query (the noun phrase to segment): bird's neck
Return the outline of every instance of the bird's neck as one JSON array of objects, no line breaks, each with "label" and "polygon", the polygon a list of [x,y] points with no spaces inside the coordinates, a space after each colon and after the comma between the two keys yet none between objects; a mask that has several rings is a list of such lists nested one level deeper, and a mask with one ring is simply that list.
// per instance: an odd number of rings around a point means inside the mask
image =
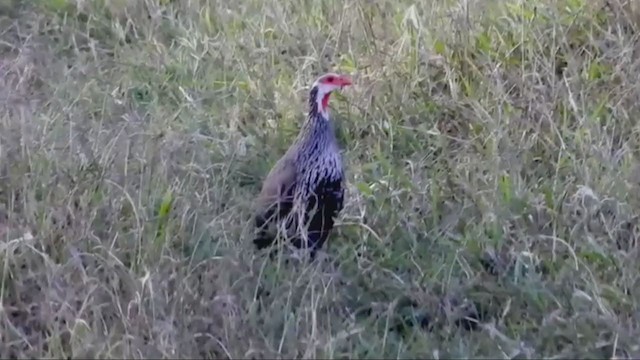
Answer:
[{"label": "bird's neck", "polygon": [[300,132],[299,141],[306,142],[316,142],[328,145],[332,143],[335,138],[334,130],[327,109],[328,102],[330,94],[319,94],[317,86],[310,90],[309,105],[309,111],[305,122]]},{"label": "bird's neck", "polygon": [[327,122],[329,119],[329,114],[328,107],[330,96],[330,92],[325,93],[321,92],[318,86],[314,86],[311,90],[309,96],[309,117],[314,117],[317,115],[326,120]]}]

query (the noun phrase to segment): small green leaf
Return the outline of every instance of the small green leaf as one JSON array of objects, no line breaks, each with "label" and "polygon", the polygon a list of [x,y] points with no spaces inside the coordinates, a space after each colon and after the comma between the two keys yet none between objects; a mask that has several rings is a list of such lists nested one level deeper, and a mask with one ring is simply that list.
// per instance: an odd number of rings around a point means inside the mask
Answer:
[{"label": "small green leaf", "polygon": [[572,12],[577,11],[583,11],[585,6],[586,6],[586,2],[583,0],[569,0],[566,3],[567,7],[567,11],[568,10]]},{"label": "small green leaf", "polygon": [[483,32],[479,34],[478,34],[476,38],[475,45],[478,50],[482,52],[488,53],[492,53],[492,43],[491,39],[487,33],[488,32]]},{"label": "small green leaf", "polygon": [[602,78],[604,73],[606,72],[606,67],[596,62],[592,62],[589,66],[587,70],[587,79],[590,80],[596,80]]},{"label": "small green leaf", "polygon": [[536,14],[536,8],[535,6],[531,8],[527,7],[523,4],[517,3],[519,4],[509,3],[506,5],[508,10],[512,16],[517,17],[529,22],[535,18]]},{"label": "small green leaf", "polygon": [[65,0],[49,0],[45,1],[40,2],[51,10],[60,12],[69,11],[71,10],[72,6],[72,5],[69,1]]},{"label": "small green leaf", "polygon": [[585,250],[578,255],[587,262],[594,267],[602,270],[615,268],[616,264],[614,260],[610,257],[603,253],[589,250]]},{"label": "small green leaf", "polygon": [[173,201],[172,191],[171,190],[167,190],[163,198],[162,202],[160,206],[159,213],[160,218],[164,219],[165,218],[169,215]]},{"label": "small green leaf", "polygon": [[505,174],[500,177],[498,185],[504,201],[507,203],[510,203],[512,198],[512,186],[509,175]]},{"label": "small green leaf", "polygon": [[434,44],[434,50],[436,54],[440,55],[444,55],[446,50],[446,46],[444,42],[439,40],[436,40]]},{"label": "small green leaf", "polygon": [[472,85],[471,82],[466,79],[462,78],[460,82],[462,86],[462,92],[468,97],[474,97],[474,95],[475,93]]},{"label": "small green leaf", "polygon": [[158,211],[158,220],[155,240],[154,243],[156,249],[160,249],[162,245],[162,241],[165,237],[165,231],[167,224],[167,219],[171,211],[174,198],[171,189],[168,189],[164,195]]},{"label": "small green leaf", "polygon": [[485,127],[480,123],[473,123],[469,124],[470,129],[475,136],[480,136],[485,131]]},{"label": "small green leaf", "polygon": [[544,193],[545,204],[548,209],[554,209],[555,207],[554,196],[552,191],[550,187],[545,185],[542,189],[543,195]]},{"label": "small green leaf", "polygon": [[356,71],[356,65],[352,57],[348,56],[343,56],[341,60],[340,67],[341,71],[347,72],[348,73],[352,73]]},{"label": "small green leaf", "polygon": [[356,185],[356,186],[359,191],[364,195],[369,196],[373,195],[373,191],[371,189],[369,185],[363,182],[361,182]]},{"label": "small green leaf", "polygon": [[246,92],[247,92],[250,90],[250,86],[248,82],[246,81],[237,81],[235,84],[238,88]]}]

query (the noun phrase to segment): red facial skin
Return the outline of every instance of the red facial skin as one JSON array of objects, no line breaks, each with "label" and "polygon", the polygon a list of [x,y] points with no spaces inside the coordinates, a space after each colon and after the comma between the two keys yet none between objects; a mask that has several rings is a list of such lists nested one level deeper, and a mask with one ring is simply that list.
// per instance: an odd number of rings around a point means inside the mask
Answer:
[{"label": "red facial skin", "polygon": [[[326,77],[320,80],[320,83],[328,85],[333,85],[342,88],[346,86],[352,85],[352,81],[350,77],[346,75],[327,75]],[[322,101],[322,109],[326,109],[328,105],[330,96],[331,92],[324,94]]]}]

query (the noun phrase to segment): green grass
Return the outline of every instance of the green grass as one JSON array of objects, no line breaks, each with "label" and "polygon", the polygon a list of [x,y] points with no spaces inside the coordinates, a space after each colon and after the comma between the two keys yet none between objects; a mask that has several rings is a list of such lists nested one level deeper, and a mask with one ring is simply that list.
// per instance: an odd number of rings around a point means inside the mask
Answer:
[{"label": "green grass", "polygon": [[[414,2],[385,0],[325,1],[255,0],[218,2],[157,0],[39,1],[8,0],[0,2],[0,232],[0,356],[26,358],[536,358],[640,358],[640,270],[638,266],[640,195],[638,55],[635,34],[640,23],[637,10],[610,0],[609,6],[582,0],[540,1]],[[255,251],[251,242],[251,204],[266,173],[295,136],[304,116],[308,87],[317,76],[329,70],[353,75],[355,84],[332,99],[332,110],[347,167],[348,198],[338,226],[319,262],[286,262]]]}]

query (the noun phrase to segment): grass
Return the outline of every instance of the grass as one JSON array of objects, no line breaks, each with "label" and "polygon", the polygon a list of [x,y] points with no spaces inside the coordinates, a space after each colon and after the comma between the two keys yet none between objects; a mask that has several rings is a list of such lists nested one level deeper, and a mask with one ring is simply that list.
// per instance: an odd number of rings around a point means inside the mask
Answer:
[{"label": "grass", "polygon": [[[38,1],[3,0],[0,4],[0,211],[0,323],[0,357],[41,358],[542,358],[640,358],[639,249],[640,182],[637,31],[640,16],[633,3],[572,0],[434,2],[279,0],[224,2],[154,0]],[[330,70],[353,75],[356,85],[333,98],[332,111],[349,174],[346,207],[321,261],[310,263],[285,262],[255,251],[251,243],[251,204],[263,177],[293,139],[304,117],[307,88],[317,75]]]}]

